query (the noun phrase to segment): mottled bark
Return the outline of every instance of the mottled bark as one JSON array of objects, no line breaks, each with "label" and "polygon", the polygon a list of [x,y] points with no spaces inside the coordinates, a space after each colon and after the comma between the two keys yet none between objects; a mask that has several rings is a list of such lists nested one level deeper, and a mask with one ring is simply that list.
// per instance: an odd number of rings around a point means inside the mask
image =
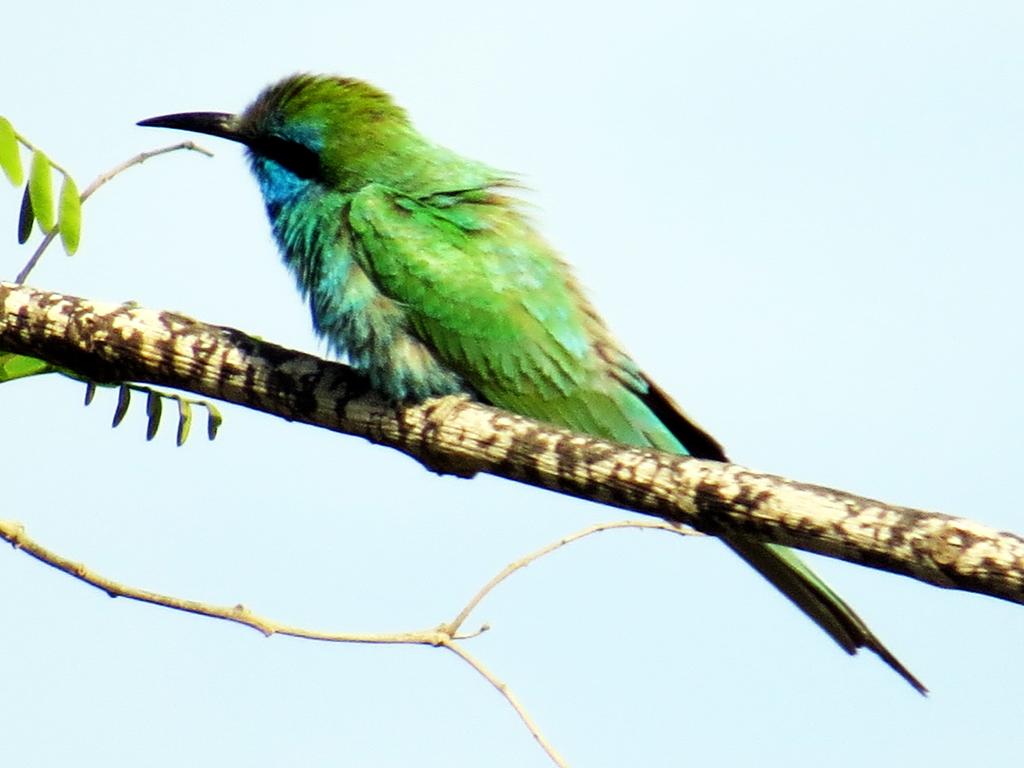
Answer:
[{"label": "mottled bark", "polygon": [[131,381],[173,387],[367,439],[403,451],[433,470],[469,477],[480,471],[663,518],[712,533],[725,527],[754,534],[764,539],[906,575],[938,586],[968,590],[1024,603],[1024,539],[969,520],[893,505],[753,471],[743,467],[630,448],[572,433],[459,398],[443,398],[404,408],[384,403],[369,393],[364,380],[347,367],[252,338],[234,329],[208,325],[178,314],[96,302],[0,282],[0,350],[37,356],[102,382]]}]

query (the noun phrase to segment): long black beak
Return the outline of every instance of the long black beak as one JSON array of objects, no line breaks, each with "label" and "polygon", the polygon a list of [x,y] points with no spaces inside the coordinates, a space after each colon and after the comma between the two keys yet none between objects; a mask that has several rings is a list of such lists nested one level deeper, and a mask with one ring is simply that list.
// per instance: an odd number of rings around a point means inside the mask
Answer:
[{"label": "long black beak", "polygon": [[246,143],[246,137],[240,132],[238,127],[239,121],[238,116],[228,113],[208,112],[193,112],[166,115],[149,118],[138,122],[138,126],[172,128],[206,134],[239,142]]}]

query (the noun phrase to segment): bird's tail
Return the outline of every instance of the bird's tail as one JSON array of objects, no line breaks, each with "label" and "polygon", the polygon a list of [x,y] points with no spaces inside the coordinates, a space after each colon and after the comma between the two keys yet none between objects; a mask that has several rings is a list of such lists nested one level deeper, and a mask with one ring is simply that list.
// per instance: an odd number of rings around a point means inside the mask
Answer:
[{"label": "bird's tail", "polygon": [[847,653],[854,654],[861,647],[867,648],[875,653],[923,696],[928,690],[881,642],[847,603],[843,600],[793,552],[785,547],[727,533],[722,540],[794,603],[836,641]]}]

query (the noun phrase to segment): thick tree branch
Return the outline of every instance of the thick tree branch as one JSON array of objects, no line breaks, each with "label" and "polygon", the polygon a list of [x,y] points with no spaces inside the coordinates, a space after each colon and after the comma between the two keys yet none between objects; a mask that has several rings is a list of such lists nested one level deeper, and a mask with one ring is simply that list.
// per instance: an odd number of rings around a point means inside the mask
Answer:
[{"label": "thick tree branch", "polygon": [[40,357],[99,381],[133,381],[174,387],[366,439],[401,450],[434,470],[470,477],[479,471],[664,518],[711,534],[725,527],[751,533],[768,540],[914,577],[937,586],[973,591],[1024,604],[1024,539],[965,519],[893,505],[753,471],[739,466],[628,448],[595,438],[577,435],[460,398],[444,398],[402,408],[384,403],[368,392],[365,381],[348,367],[256,340],[237,330],[204,324],[181,315],[124,305],[105,304],[0,282],[0,349]]}]

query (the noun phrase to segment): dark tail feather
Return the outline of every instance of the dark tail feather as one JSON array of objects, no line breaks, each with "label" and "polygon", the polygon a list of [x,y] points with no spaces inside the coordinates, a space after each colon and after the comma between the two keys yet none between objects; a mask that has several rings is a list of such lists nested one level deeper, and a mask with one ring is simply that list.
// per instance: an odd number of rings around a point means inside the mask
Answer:
[{"label": "dark tail feather", "polygon": [[[881,642],[853,610],[791,550],[746,537],[726,534],[721,537],[729,546],[813,620],[847,652],[854,655],[861,647],[870,649],[920,693],[926,695],[927,689]],[[725,462],[729,460],[720,444],[688,417],[671,398],[652,381],[644,375],[649,391],[643,395],[644,402],[693,457]]]},{"label": "dark tail feather", "polygon": [[875,653],[922,695],[927,695],[927,689],[882,643],[871,631],[862,619],[802,561],[789,549],[743,537],[725,536],[722,540],[778,589],[835,640],[848,653],[855,654],[859,648],[867,648]]},{"label": "dark tail feather", "polygon": [[683,446],[688,454],[695,458],[727,462],[728,459],[723,448],[714,438],[687,415],[664,390],[659,387],[646,375],[641,374],[649,390],[640,396],[644,403]]}]

